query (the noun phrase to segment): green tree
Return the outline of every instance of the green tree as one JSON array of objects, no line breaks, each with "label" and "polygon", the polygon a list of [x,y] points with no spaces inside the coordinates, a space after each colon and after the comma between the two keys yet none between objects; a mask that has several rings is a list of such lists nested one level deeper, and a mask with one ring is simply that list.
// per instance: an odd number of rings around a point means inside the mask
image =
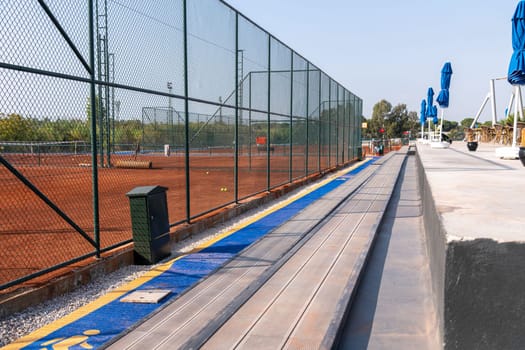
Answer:
[{"label": "green tree", "polygon": [[125,120],[119,122],[116,127],[116,131],[118,129],[116,141],[117,144],[134,145],[142,141],[143,127],[141,121],[137,120]]},{"label": "green tree", "polygon": [[409,131],[412,133],[417,132],[418,122],[417,112],[409,112],[405,104],[399,104],[392,109],[386,116],[384,122],[385,123],[386,135],[389,138],[402,138],[405,131]]},{"label": "green tree", "polygon": [[414,111],[410,111],[409,113],[408,111],[408,117],[405,126],[405,131],[410,131],[410,135],[415,138],[418,133],[419,131],[420,133],[420,120],[418,112]]},{"label": "green tree", "polygon": [[374,105],[373,110],[372,116],[368,123],[368,134],[372,137],[380,137],[380,131],[379,133],[380,128],[385,127],[385,119],[386,115],[390,113],[392,109],[391,103],[383,99]]},{"label": "green tree", "polygon": [[463,119],[460,123],[460,125],[464,128],[470,128],[470,125],[471,127],[473,120],[474,122],[474,118],[467,118]]},{"label": "green tree", "polygon": [[19,114],[13,113],[8,115],[0,114],[0,140],[5,141],[35,141],[35,134],[36,136],[33,120],[24,117]]},{"label": "green tree", "polygon": [[364,137],[378,138],[383,136],[379,131],[384,128],[386,138],[399,138],[403,137],[405,132],[409,132],[413,135],[416,135],[419,129],[419,118],[417,112],[412,111],[408,111],[406,104],[399,104],[394,107],[392,107],[391,103],[383,99],[374,105],[372,117],[368,122],[368,129],[364,131]]},{"label": "green tree", "polygon": [[449,132],[453,129],[457,128],[458,126],[458,122],[445,120],[443,122],[443,131],[445,132]]},{"label": "green tree", "polygon": [[448,134],[448,136],[453,140],[461,140],[465,138],[465,134],[463,130],[459,130],[461,129],[459,127],[452,129]]}]

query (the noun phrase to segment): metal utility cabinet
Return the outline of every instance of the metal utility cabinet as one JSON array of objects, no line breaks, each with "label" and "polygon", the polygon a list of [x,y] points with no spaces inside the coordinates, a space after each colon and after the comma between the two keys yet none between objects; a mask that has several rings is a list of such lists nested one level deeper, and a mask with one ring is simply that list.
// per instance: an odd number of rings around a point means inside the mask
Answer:
[{"label": "metal utility cabinet", "polygon": [[153,264],[170,255],[170,246],[169,223],[166,194],[167,188],[159,186],[143,186],[135,188],[126,194],[129,198],[133,238],[136,263],[143,264]]}]

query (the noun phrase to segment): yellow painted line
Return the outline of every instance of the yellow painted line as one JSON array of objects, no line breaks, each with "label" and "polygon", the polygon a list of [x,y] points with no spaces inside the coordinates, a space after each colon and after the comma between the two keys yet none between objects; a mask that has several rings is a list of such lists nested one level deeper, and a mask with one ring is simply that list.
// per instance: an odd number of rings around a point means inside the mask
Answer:
[{"label": "yellow painted line", "polygon": [[76,321],[98,309],[110,303],[165,272],[178,260],[186,256],[200,251],[229,236],[234,233],[267,216],[314,191],[341,176],[372,160],[367,157],[365,160],[348,168],[339,171],[331,175],[326,179],[312,186],[306,191],[297,194],[278,204],[273,206],[258,214],[234,226],[230,229],[219,235],[205,242],[193,249],[189,252],[172,259],[155,267],[136,279],[102,296],[88,304],[57,320],[3,347],[0,350],[10,350],[19,349],[31,344],[60,329]]},{"label": "yellow painted line", "polygon": [[273,206],[258,214],[253,216],[246,220],[234,226],[230,229],[195,248],[187,254],[195,253],[210,246],[219,241],[261,219],[288,205],[314,191],[341,176],[344,175],[371,160],[372,159],[368,158],[360,163],[346,169],[337,172],[330,176],[326,179],[314,185],[306,191],[297,194],[280,203]]},{"label": "yellow painted line", "polygon": [[168,270],[175,261],[183,257],[181,256],[155,267],[136,279],[104,295],[90,303],[59,319],[25,336],[6,346],[0,349],[3,350],[19,349],[39,340],[57,330],[78,320],[103,306],[104,306],[119,298],[128,292],[133,290],[139,287],[143,284],[156,277]]}]

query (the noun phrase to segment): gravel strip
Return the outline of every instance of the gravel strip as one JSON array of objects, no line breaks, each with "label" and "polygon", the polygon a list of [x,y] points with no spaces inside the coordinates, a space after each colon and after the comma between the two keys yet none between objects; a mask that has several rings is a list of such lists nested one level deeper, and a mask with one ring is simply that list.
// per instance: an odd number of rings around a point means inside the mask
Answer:
[{"label": "gravel strip", "polygon": [[[47,301],[39,305],[9,316],[0,320],[0,347],[8,344],[19,338],[28,334],[67,315],[113,290],[132,281],[156,266],[132,265],[120,269],[112,273],[102,277],[72,292]],[[178,243],[172,246],[172,255],[168,260],[176,256],[190,251],[196,247],[242,223],[247,221],[267,210],[279,205],[291,197],[308,192],[315,183],[305,187],[291,192],[272,202],[251,210],[234,219],[211,228]]]}]

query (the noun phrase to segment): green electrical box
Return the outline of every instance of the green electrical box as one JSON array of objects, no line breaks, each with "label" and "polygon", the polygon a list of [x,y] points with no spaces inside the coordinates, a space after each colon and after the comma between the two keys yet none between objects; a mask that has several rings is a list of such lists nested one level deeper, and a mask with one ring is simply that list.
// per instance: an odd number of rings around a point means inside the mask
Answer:
[{"label": "green electrical box", "polygon": [[126,194],[129,199],[134,247],[136,262],[140,264],[153,264],[170,255],[170,246],[169,223],[166,194],[167,188],[159,186],[142,186],[135,188]]},{"label": "green electrical box", "polygon": [[357,147],[357,158],[360,162],[363,158],[362,149],[362,147]]}]

